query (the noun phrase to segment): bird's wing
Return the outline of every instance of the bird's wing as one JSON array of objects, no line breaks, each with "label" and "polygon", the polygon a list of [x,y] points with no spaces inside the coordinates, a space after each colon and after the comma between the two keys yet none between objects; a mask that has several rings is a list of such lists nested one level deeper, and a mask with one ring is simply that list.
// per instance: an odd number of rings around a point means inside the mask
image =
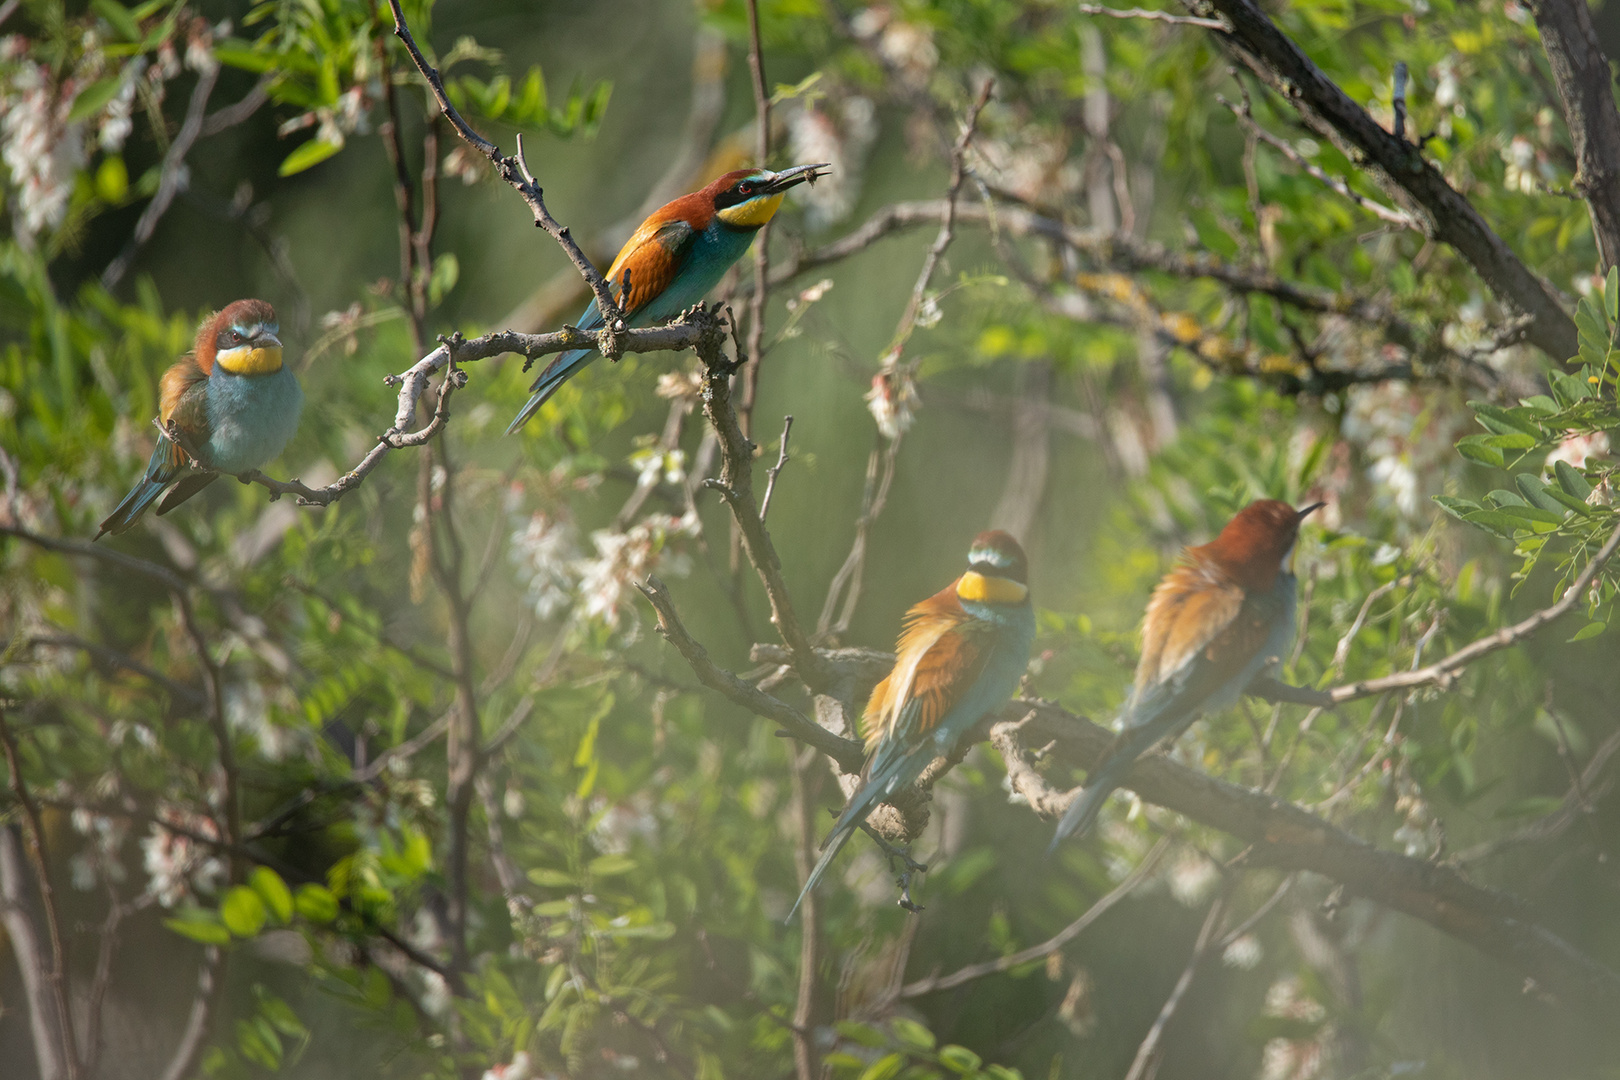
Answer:
[{"label": "bird's wing", "polygon": [[160,382],[160,421],[166,425],[172,420],[184,432],[204,432],[207,426],[206,407],[206,386],[208,377],[199,367],[190,353],[165,371]]},{"label": "bird's wing", "polygon": [[[624,313],[630,318],[666,290],[676,278],[697,234],[688,222],[680,218],[657,221],[650,218],[642,224],[620,251],[606,276]],[[625,287],[626,273],[629,278],[627,291]]]},{"label": "bird's wing", "polygon": [[893,671],[874,689],[863,720],[869,750],[888,737],[908,743],[933,730],[980,676],[991,652],[992,636],[981,631],[973,617],[962,608],[954,584],[914,606],[907,614]]},{"label": "bird's wing", "polygon": [[1138,726],[1152,722],[1161,715],[1195,708],[1244,671],[1262,650],[1273,632],[1284,603],[1274,591],[1249,593],[1208,566],[1190,561],[1169,574],[1154,592],[1144,624],[1144,647],[1131,704],[1127,711],[1126,726]]}]

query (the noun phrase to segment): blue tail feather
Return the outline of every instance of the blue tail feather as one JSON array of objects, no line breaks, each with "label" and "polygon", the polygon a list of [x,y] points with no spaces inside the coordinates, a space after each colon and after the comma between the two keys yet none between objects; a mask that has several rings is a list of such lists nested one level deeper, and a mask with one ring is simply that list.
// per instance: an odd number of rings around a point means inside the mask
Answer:
[{"label": "blue tail feather", "polygon": [[1178,736],[1199,715],[1195,712],[1161,715],[1148,724],[1125,729],[1104,760],[1091,770],[1087,777],[1085,787],[1071,804],[1060,821],[1047,852],[1049,857],[1064,840],[1071,836],[1082,837],[1090,830],[1109,795],[1116,790],[1136,760],[1164,738]]},{"label": "blue tail feather", "polygon": [[936,755],[936,748],[931,741],[885,761],[883,750],[879,751],[872,764],[881,766],[871,772],[867,781],[853,795],[823,844],[823,852],[808,877],[785,921],[790,922],[806,895],[814,888],[838,853],[876,806],[900,788],[912,782]]},{"label": "blue tail feather", "polygon": [[145,473],[142,478],[99,527],[96,539],[107,533],[121,533],[134,525],[151,505],[168,487],[185,467],[185,456],[171,440],[160,436]]},{"label": "blue tail feather", "polygon": [[531,387],[532,395],[505,431],[509,435],[521,428],[565,382],[596,359],[598,354],[593,349],[570,350],[559,355],[544,369]]}]

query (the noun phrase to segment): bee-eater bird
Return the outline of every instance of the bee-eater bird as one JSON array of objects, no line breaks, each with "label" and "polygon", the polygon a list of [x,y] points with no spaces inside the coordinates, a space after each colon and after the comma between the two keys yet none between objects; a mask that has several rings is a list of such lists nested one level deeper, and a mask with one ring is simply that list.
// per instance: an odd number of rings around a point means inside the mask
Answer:
[{"label": "bee-eater bird", "polygon": [[[728,172],[700,190],[671,201],[647,217],[621,249],[604,278],[630,327],[645,327],[667,321],[703,299],[750,246],[758,230],[773,218],[789,189],[803,182],[815,182],[827,164],[808,164],[776,172],[757,168]],[[597,358],[595,349],[578,349],[559,354],[540,374],[531,387],[531,397],[507,428],[507,435],[519,429],[564,383]],[[603,317],[593,298],[577,324],[580,330],[595,331],[602,327]]]},{"label": "bee-eater bird", "polygon": [[[258,468],[278,456],[297,428],[303,395],[294,372],[284,364],[276,314],[270,303],[254,298],[235,301],[200,324],[193,349],[165,372],[161,380],[159,421],[166,428],[172,423],[185,447],[161,434],[143,477],[101,525],[97,535],[123,532],[133,525],[160,494],[174,485],[157,509],[160,516],[202,490],[221,473],[239,473]],[[191,469],[190,454],[203,469]]]},{"label": "bee-eater bird", "polygon": [[869,756],[858,787],[822,845],[823,853],[809,875],[793,911],[816,884],[839,851],[876,806],[913,782],[935,758],[950,753],[965,734],[1013,695],[1026,668],[1035,633],[1035,617],[1027,585],[1027,560],[1018,542],[1003,530],[978,534],[970,548],[968,570],[946,588],[912,607],[905,616],[894,668],[872,691],[862,721]]},{"label": "bee-eater bird", "polygon": [[1141,653],[1133,688],[1121,714],[1120,733],[1106,755],[1090,771],[1083,791],[1074,799],[1058,825],[1052,848],[1071,835],[1082,835],[1092,826],[1104,803],[1137,758],[1162,740],[1174,741],[1200,716],[1232,705],[1261,673],[1280,661],[1295,637],[1296,579],[1286,566],[1303,518],[1321,506],[1320,502],[1298,511],[1283,501],[1259,500],[1243,508],[1209,544],[1187,548],[1179,565],[1163,578],[1150,599],[1143,624]]}]

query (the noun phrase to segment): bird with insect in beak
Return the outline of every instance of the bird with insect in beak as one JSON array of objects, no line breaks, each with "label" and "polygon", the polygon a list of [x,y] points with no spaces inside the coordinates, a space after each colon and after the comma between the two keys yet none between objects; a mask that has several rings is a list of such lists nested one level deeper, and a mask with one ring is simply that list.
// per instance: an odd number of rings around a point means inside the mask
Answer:
[{"label": "bird with insect in beak", "polygon": [[156,513],[163,515],[202,490],[221,473],[241,473],[259,468],[279,455],[296,430],[303,397],[297,378],[284,363],[276,314],[271,304],[254,298],[235,301],[200,324],[193,349],[165,372],[161,379],[159,422],[169,434],[160,435],[144,476],[100,526],[97,536],[128,530],[167,489]]},{"label": "bird with insect in beak", "polygon": [[911,607],[905,617],[893,670],[873,689],[862,720],[868,755],[861,782],[822,845],[823,852],[807,879],[789,919],[847,841],[878,805],[914,782],[935,758],[950,754],[971,730],[1012,697],[1026,668],[1035,633],[1035,616],[1028,589],[1026,556],[1017,541],[1005,531],[979,533],[970,548],[968,570],[940,592]]},{"label": "bird with insect in beak", "polygon": [[1299,510],[1279,500],[1250,502],[1210,543],[1186,549],[1179,565],[1163,578],[1150,599],[1142,628],[1142,650],[1132,690],[1120,716],[1120,731],[1112,747],[1090,770],[1083,790],[1075,797],[1058,825],[1051,849],[1070,836],[1083,836],[1093,824],[1109,794],[1117,788],[1136,759],[1162,740],[1174,741],[1201,716],[1231,706],[1260,675],[1280,662],[1294,639],[1297,584],[1287,565],[1303,519],[1324,504],[1316,503]]},{"label": "bird with insect in beak", "polygon": [[[799,165],[776,173],[762,168],[727,172],[702,189],[673,200],[648,216],[625,244],[604,277],[628,327],[646,327],[665,322],[702,300],[749,248],[757,232],[776,215],[788,190],[801,183],[816,181],[828,164]],[[593,349],[575,349],[560,354],[542,371],[531,387],[531,397],[506,430],[508,435],[521,428],[566,381],[590,364],[599,354]],[[593,298],[577,324],[580,330],[595,332],[603,326],[603,316]]]}]

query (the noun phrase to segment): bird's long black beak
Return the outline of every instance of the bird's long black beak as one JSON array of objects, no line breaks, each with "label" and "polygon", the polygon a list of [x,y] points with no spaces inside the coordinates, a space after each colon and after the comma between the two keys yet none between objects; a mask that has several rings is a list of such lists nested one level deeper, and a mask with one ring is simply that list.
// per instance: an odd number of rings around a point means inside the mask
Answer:
[{"label": "bird's long black beak", "polygon": [[266,330],[260,330],[251,341],[252,346],[259,348],[282,348],[282,343],[276,334]]},{"label": "bird's long black beak", "polygon": [[1301,521],[1310,514],[1326,505],[1325,502],[1319,501],[1296,511],[1298,517]]},{"label": "bird's long black beak", "polygon": [[764,189],[763,194],[773,194],[785,191],[803,182],[813,183],[831,168],[830,162],[794,166],[776,173],[772,178],[763,185]]}]

